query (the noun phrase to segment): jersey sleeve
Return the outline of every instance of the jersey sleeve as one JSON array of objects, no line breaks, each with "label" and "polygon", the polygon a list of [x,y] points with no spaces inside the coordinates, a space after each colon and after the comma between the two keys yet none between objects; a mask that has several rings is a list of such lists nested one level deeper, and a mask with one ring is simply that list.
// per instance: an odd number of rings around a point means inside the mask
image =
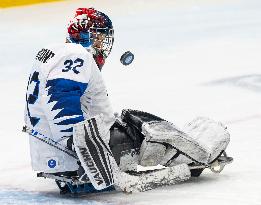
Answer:
[{"label": "jersey sleeve", "polygon": [[82,113],[80,98],[84,93],[88,86],[91,74],[91,70],[92,62],[91,56],[86,52],[80,52],[78,50],[69,52],[65,56],[63,52],[61,56],[58,56],[52,65],[50,70],[46,79],[45,90],[46,90],[45,97],[45,111],[46,115],[52,134],[53,138],[58,141],[64,138],[71,137],[73,129],[73,125],[84,120],[83,111]]}]

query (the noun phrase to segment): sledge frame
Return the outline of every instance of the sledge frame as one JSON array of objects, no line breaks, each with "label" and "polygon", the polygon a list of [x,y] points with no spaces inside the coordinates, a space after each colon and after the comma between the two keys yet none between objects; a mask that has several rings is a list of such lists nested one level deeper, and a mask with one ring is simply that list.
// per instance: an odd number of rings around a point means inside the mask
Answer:
[{"label": "sledge frame", "polygon": [[[37,177],[41,177],[50,179],[55,180],[56,183],[60,191],[60,194],[64,195],[65,194],[69,194],[76,195],[81,194],[96,193],[101,192],[112,191],[116,189],[112,186],[102,190],[96,190],[92,185],[90,181],[87,181],[84,183],[78,180],[77,172],[52,173],[48,173],[40,172],[41,173],[37,173]],[[214,162],[209,165],[190,165],[189,168],[191,171],[196,170],[202,170],[202,171],[207,168],[208,168],[214,173],[221,173],[226,165],[231,163],[233,162],[233,158],[228,156],[225,151],[214,161]],[[139,175],[141,174],[145,172],[136,172],[135,175]]]}]

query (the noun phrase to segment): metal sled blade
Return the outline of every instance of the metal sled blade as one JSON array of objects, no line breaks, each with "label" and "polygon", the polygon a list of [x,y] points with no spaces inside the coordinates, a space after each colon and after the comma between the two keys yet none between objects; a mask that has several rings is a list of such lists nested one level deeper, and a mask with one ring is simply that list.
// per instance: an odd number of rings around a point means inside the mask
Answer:
[{"label": "metal sled blade", "polygon": [[[68,175],[65,173],[49,173],[39,172],[41,173],[37,173],[37,177],[41,177],[56,180],[54,181],[58,181],[68,183],[66,182],[71,183],[74,185],[84,184],[82,183],[84,182],[80,182],[78,179],[78,178],[77,174],[73,175],[72,177],[72,175]],[[86,181],[86,183],[90,183],[90,181]]]},{"label": "metal sled blade", "polygon": [[211,167],[209,167],[211,171],[215,173],[219,173],[223,170],[226,165],[231,163],[233,162],[233,158],[232,157],[228,157],[226,153],[227,152],[223,152],[223,154],[216,160],[209,166]]},{"label": "metal sled blade", "polygon": [[93,183],[88,183],[78,184],[76,185],[69,182],[63,183],[65,182],[57,181],[57,180],[55,181],[60,190],[60,194],[65,195],[65,194],[69,194],[75,197],[81,196],[86,194],[95,193],[111,191],[115,190],[113,186],[111,186],[102,190],[96,190],[92,184]]},{"label": "metal sled blade", "polygon": [[226,152],[223,152],[221,156],[220,156],[213,162],[209,165],[199,165],[191,166],[189,167],[191,171],[192,170],[202,169],[209,168],[212,172],[216,173],[218,173],[222,172],[225,166],[233,162],[233,158],[228,156],[227,156]]},{"label": "metal sled blade", "polygon": [[60,194],[64,195],[70,194],[68,195],[78,196],[90,193],[94,193],[101,192],[111,191],[115,190],[113,186],[111,186],[107,188],[102,190],[103,191],[96,190],[90,181],[85,181],[84,183],[80,181],[79,180],[77,174],[74,174],[76,175],[67,172],[61,173],[49,173],[39,172],[41,173],[37,173],[37,177],[41,177],[50,179],[55,180],[56,183],[60,191]]}]

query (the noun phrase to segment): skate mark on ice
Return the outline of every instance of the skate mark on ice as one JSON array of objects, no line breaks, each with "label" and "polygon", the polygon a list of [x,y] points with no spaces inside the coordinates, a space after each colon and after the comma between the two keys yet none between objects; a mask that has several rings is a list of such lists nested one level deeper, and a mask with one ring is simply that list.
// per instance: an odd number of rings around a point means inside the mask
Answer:
[{"label": "skate mark on ice", "polygon": [[215,85],[230,85],[246,89],[251,90],[255,92],[261,92],[261,75],[259,74],[254,74],[250,75],[245,75],[228,78],[226,78],[210,82],[203,84],[206,85],[210,86]]}]

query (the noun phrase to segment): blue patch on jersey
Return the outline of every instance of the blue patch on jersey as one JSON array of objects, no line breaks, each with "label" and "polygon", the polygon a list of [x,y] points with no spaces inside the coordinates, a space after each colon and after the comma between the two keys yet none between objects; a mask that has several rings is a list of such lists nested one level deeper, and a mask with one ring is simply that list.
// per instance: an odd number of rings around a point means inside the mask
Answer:
[{"label": "blue patch on jersey", "polygon": [[61,130],[61,132],[73,132],[73,127],[70,128],[65,130]]},{"label": "blue patch on jersey", "polygon": [[56,162],[54,159],[50,159],[49,161],[48,159],[48,167],[53,168],[55,168],[57,163]]},{"label": "blue patch on jersey", "polygon": [[[55,98],[58,100],[56,104],[53,106],[52,110],[63,109],[53,118],[56,119],[57,119],[61,117],[68,116],[78,115],[82,115],[82,111],[79,104],[80,104],[80,95],[74,92],[70,92],[66,93],[63,93],[53,94],[51,98],[53,97],[53,99]],[[78,106],[79,109],[75,109],[78,108],[74,106]]]},{"label": "blue patch on jersey", "polygon": [[39,122],[40,118],[34,117],[32,117],[29,109],[29,104],[33,104],[37,101],[39,93],[39,87],[40,83],[39,78],[39,72],[37,72],[35,71],[29,79],[27,89],[28,91],[29,85],[33,82],[37,83],[36,84],[34,88],[34,90],[32,94],[26,95],[27,105],[27,110],[28,116],[33,127]]},{"label": "blue patch on jersey", "polygon": [[32,94],[29,95],[28,102],[30,104],[34,104],[38,98],[39,92],[39,83],[40,85],[39,76],[39,72],[34,72],[30,80],[30,85],[33,81],[34,83],[35,81],[36,85]]},{"label": "blue patch on jersey", "polygon": [[[87,83],[83,83],[67,79],[59,78],[57,79],[47,81],[46,87],[48,88],[48,96],[50,96],[48,103],[55,102],[56,102],[54,106],[52,107],[52,111],[61,109],[60,110],[60,111],[55,117],[54,115],[54,119],[57,119],[63,117],[77,116],[78,117],[74,117],[63,120],[60,122],[54,124],[61,125],[66,125],[75,124],[84,120],[83,114],[81,108],[81,104],[80,99],[81,97],[84,93],[86,89],[88,84]],[[72,132],[72,127],[71,129],[63,130],[60,132]]]},{"label": "blue patch on jersey", "polygon": [[33,127],[40,121],[40,118],[35,117],[31,117],[30,115],[29,119],[30,117],[30,121]]},{"label": "blue patch on jersey", "polygon": [[64,120],[58,123],[56,123],[54,124],[61,125],[66,125],[75,124],[84,120],[84,117],[82,116],[78,116],[80,117],[71,118]]}]

